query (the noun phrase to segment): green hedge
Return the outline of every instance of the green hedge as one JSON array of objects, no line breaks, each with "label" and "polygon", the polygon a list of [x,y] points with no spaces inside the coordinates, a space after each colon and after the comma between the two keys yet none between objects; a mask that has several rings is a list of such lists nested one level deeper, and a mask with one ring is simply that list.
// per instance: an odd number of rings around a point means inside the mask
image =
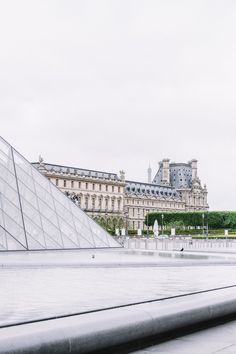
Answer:
[{"label": "green hedge", "polygon": [[162,225],[162,221],[165,226],[182,227],[188,228],[189,227],[202,227],[204,222],[204,226],[208,225],[209,228],[216,229],[229,229],[236,228],[236,212],[232,211],[213,211],[209,212],[205,211],[203,212],[162,212],[150,213],[146,215],[145,222],[146,225],[153,226],[156,219],[159,225]]}]

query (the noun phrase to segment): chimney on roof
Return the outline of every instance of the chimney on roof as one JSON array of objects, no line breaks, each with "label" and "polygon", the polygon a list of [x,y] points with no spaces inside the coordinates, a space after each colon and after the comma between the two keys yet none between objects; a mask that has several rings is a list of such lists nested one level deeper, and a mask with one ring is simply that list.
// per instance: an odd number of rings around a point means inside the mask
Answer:
[{"label": "chimney on roof", "polygon": [[170,184],[170,160],[168,159],[163,159],[162,162],[162,183],[166,184]]},{"label": "chimney on roof", "polygon": [[190,162],[191,167],[192,171],[192,180],[198,179],[197,178],[197,162],[199,162],[195,159],[192,159]]}]

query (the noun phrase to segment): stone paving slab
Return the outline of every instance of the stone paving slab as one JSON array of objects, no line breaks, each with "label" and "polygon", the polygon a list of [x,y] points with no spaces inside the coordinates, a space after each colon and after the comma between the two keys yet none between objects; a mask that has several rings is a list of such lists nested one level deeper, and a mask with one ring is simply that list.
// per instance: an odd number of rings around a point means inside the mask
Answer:
[{"label": "stone paving slab", "polygon": [[[105,354],[108,348],[112,349],[114,346],[121,345],[125,346],[131,341],[135,341],[181,329],[194,325],[199,324],[207,320],[216,320],[224,316],[231,314],[236,314],[236,288],[231,288],[200,294],[191,295],[147,304],[138,305],[63,318],[16,326],[0,329],[0,354],[26,354],[65,353],[69,352],[84,353],[88,353],[94,350],[102,350]],[[191,340],[186,340],[186,347],[188,351],[181,351],[182,340],[178,340],[176,343],[170,342],[170,347],[159,351],[159,348],[151,348],[145,352],[150,353],[154,350],[158,353],[199,353],[204,354],[210,348],[210,353],[216,353],[220,344],[222,350],[231,349],[235,342],[226,339],[224,343],[221,341],[220,332],[218,336],[214,336],[212,341],[206,342],[207,338],[203,341],[203,345],[197,348]]]},{"label": "stone paving slab", "polygon": [[217,354],[215,353],[224,354],[236,354],[236,321],[232,321],[212,328],[207,329],[191,334],[172,340],[140,350],[131,352],[129,353],[136,354],[190,354],[188,353],[195,354]]}]

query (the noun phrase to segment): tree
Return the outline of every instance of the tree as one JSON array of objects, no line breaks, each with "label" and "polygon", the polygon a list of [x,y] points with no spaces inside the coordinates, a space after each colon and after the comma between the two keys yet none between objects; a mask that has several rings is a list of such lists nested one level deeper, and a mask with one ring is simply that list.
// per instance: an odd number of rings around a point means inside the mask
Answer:
[{"label": "tree", "polygon": [[[147,226],[147,219],[148,221],[148,225],[153,226],[156,219],[160,225],[162,222],[162,214],[163,216],[163,221],[164,225],[168,226],[179,227],[202,227],[204,222],[204,227],[208,223],[208,227],[213,229],[224,228],[236,228],[236,212],[232,211],[210,211],[212,212],[204,211],[198,211],[196,212],[163,212],[149,213],[148,216],[146,214],[145,223]],[[204,219],[202,218],[204,214]]]}]

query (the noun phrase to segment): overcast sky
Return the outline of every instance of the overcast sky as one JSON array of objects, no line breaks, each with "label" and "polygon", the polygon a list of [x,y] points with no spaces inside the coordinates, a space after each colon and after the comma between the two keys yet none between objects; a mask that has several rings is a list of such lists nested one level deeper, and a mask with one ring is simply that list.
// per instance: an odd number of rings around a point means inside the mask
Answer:
[{"label": "overcast sky", "polygon": [[46,162],[114,172],[124,169],[128,180],[147,181],[147,168],[150,161],[154,173],[158,168],[158,162],[167,156],[174,162],[186,162],[193,158],[199,160],[199,175],[203,183],[208,185],[210,209],[236,209],[236,165],[235,160],[236,138],[236,0],[135,0],[92,0],[0,0],[0,111],[1,135],[31,161],[37,160],[40,153]]}]

